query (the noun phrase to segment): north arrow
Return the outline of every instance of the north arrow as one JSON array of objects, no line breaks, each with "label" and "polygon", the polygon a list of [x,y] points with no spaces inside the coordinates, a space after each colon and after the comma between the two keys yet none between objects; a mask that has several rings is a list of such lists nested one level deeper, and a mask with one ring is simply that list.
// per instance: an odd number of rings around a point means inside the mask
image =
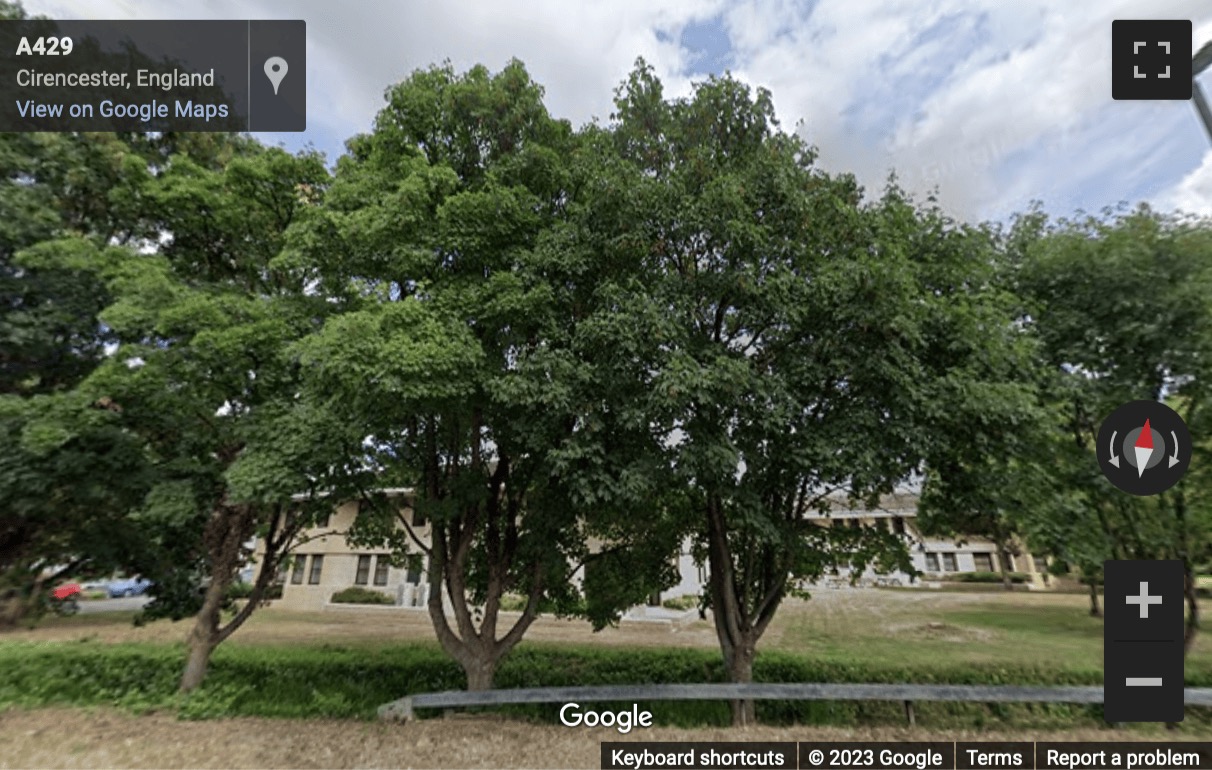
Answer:
[{"label": "north arrow", "polygon": [[1154,450],[1150,421],[1148,417],[1139,435],[1134,448],[1138,478],[1142,476],[1148,462]]}]

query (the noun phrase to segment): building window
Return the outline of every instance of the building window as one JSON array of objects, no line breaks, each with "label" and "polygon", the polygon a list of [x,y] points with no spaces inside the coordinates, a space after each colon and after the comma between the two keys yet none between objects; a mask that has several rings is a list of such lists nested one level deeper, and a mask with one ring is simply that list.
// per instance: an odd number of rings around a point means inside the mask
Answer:
[{"label": "building window", "polygon": [[293,557],[293,567],[291,577],[291,584],[302,584],[305,571],[305,565],[306,557],[301,555]]},{"label": "building window", "polygon": [[423,513],[414,509],[412,513],[412,522],[414,527],[420,528],[426,526],[427,521]]},{"label": "building window", "polygon": [[856,518],[849,518],[849,525],[851,529],[859,529],[861,525],[860,526],[860,521]]},{"label": "building window", "polygon": [[1036,554],[1031,557],[1034,567],[1034,571],[1041,573],[1047,572],[1047,557]]},{"label": "building window", "polygon": [[927,553],[925,555],[926,571],[936,573],[940,571],[940,567],[938,555],[935,553]]},{"label": "building window", "polygon": [[324,557],[321,555],[315,555],[311,557],[311,565],[308,582],[313,585],[319,584],[321,580],[322,569]]},{"label": "building window", "polygon": [[357,585],[367,585],[369,579],[369,575],[371,564],[371,555],[358,555],[357,568],[354,583]]},{"label": "building window", "polygon": [[944,571],[949,572],[954,572],[958,571],[957,561],[955,553],[942,553]]},{"label": "building window", "polygon": [[312,514],[312,521],[310,525],[311,528],[322,529],[326,529],[330,527],[333,513],[330,511],[326,513],[316,513]]},{"label": "building window", "polygon": [[383,554],[376,557],[374,579],[374,585],[383,586],[387,585],[388,579],[388,571],[390,564],[389,558]]},{"label": "building window", "polygon": [[420,555],[414,555],[414,557],[409,559],[406,577],[406,583],[413,585],[419,585],[422,573],[424,557]]},{"label": "building window", "polygon": [[973,553],[975,570],[979,572],[994,572],[992,556],[990,553]]},{"label": "building window", "polygon": [[892,520],[893,532],[896,534],[902,535],[906,534],[905,522],[903,517],[899,516],[895,516]]}]

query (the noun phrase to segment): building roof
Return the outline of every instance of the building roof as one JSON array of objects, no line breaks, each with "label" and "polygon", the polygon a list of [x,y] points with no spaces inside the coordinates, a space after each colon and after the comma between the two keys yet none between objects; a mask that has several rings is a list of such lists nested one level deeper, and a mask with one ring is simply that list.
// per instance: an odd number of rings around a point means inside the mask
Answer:
[{"label": "building roof", "polygon": [[919,494],[905,490],[897,490],[890,494],[881,495],[875,507],[870,509],[861,501],[852,500],[844,493],[835,493],[828,496],[830,510],[828,514],[822,514],[814,509],[807,514],[809,518],[824,518],[830,516],[848,517],[855,516],[916,516]]},{"label": "building roof", "polygon": [[[396,497],[409,496],[414,494],[415,490],[410,487],[388,487],[369,490],[373,494],[382,494],[388,497]],[[313,494],[309,493],[299,493],[291,496],[291,501],[301,501],[318,498],[322,499],[331,496],[332,492],[329,490],[323,490]]]}]

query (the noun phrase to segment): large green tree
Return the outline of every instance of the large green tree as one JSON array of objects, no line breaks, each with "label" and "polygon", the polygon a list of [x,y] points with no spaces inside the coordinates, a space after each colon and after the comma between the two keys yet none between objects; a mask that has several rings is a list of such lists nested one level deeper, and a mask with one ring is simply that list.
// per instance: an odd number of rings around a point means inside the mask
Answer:
[{"label": "large green tree", "polygon": [[[494,75],[481,66],[460,74],[448,66],[419,71],[390,90],[371,134],[351,139],[319,218],[297,235],[291,257],[313,273],[321,292],[343,311],[299,347],[312,391],[334,412],[364,430],[363,450],[350,456],[343,485],[370,503],[350,535],[355,541],[393,544],[402,559],[409,553],[426,559],[430,590],[427,607],[441,647],[465,669],[469,689],[489,688],[501,660],[520,640],[542,607],[564,613],[582,610],[573,576],[579,564],[609,562],[589,575],[612,606],[639,590],[639,584],[617,579],[631,533],[620,510],[655,493],[652,473],[626,473],[630,458],[641,464],[647,455],[630,452],[614,426],[624,419],[596,408],[610,380],[577,352],[592,343],[595,280],[607,268],[566,247],[568,209],[578,205],[575,187],[587,178],[574,168],[580,151],[570,126],[547,115],[540,89],[516,60]],[[428,532],[377,499],[372,488],[385,479],[411,487]],[[526,598],[520,617],[501,629],[501,600],[507,592]],[[599,521],[606,547],[589,554],[588,532]],[[614,609],[597,601],[589,611],[605,623]]]},{"label": "large green tree", "polygon": [[138,200],[150,177],[146,158],[124,138],[109,134],[6,134],[0,137],[0,435],[0,593],[5,599],[0,624],[10,624],[36,606],[42,583],[72,576],[103,573],[128,564],[140,543],[124,516],[149,483],[137,442],[122,428],[112,405],[89,398],[76,387],[103,359],[113,334],[96,317],[110,297],[100,275],[104,264],[126,244],[142,239],[149,231]]},{"label": "large green tree", "polygon": [[[116,348],[79,388],[119,410],[123,426],[140,437],[156,481],[132,518],[156,543],[145,555],[145,570],[157,580],[151,614],[195,615],[181,688],[190,691],[202,681],[212,650],[238,628],[260,601],[285,552],[316,506],[292,506],[291,495],[313,489],[344,444],[330,439],[332,422],[300,396],[296,364],[288,345],[318,327],[327,309],[323,299],[307,294],[305,278],[276,264],[286,230],[312,206],[328,179],[322,158],[312,154],[291,155],[234,137],[219,145],[183,143],[166,157],[145,193],[148,213],[157,234],[154,250],[122,250],[105,266],[104,277],[113,301],[99,316],[116,339]],[[247,556],[246,543],[258,532],[266,539],[264,561],[251,598],[233,619],[221,622],[228,587]]]},{"label": "large green tree", "polygon": [[1098,472],[1094,446],[1100,422],[1120,404],[1137,399],[1168,400],[1193,428],[1206,423],[1212,358],[1212,262],[1212,224],[1206,220],[1159,213],[1143,206],[1131,211],[1105,212],[1103,216],[1052,221],[1036,210],[1020,218],[1009,237],[1010,254],[1017,262],[1018,291],[1028,303],[1029,317],[1043,344],[1043,358],[1055,377],[1051,391],[1064,417],[1062,430],[1073,448],[1057,471],[1071,480],[1070,491],[1080,502],[1080,514],[1066,522],[1048,516],[1034,526],[1052,541],[1067,538],[1076,563],[1093,583],[1104,559],[1181,558],[1187,573],[1187,648],[1193,641],[1199,624],[1194,564],[1207,557],[1211,523],[1206,475],[1194,468],[1173,490],[1153,498],[1138,498],[1116,491]]},{"label": "large green tree", "polygon": [[[667,100],[650,68],[641,64],[619,91],[611,131],[615,156],[603,166],[583,223],[582,241],[620,263],[609,286],[613,309],[626,333],[615,346],[633,351],[633,373],[644,385],[643,407],[662,432],[668,488],[681,492],[669,510],[699,542],[711,571],[707,595],[728,674],[733,681],[750,682],[757,645],[785,597],[803,583],[837,568],[912,571],[902,538],[881,529],[824,527],[810,517],[844,498],[870,503],[913,475],[927,454],[932,420],[946,409],[946,398],[984,377],[972,360],[1004,356],[1010,318],[984,291],[989,264],[987,239],[911,202],[893,183],[875,202],[864,203],[862,191],[848,175],[832,176],[814,167],[814,151],[796,136],[782,132],[774,118],[770,95],[725,77],[700,84],[688,100]],[[734,722],[752,721],[752,703],[735,703]]]},{"label": "large green tree", "polygon": [[1012,590],[1011,557],[1026,557],[1019,549],[1033,520],[1059,521],[1067,514],[1066,480],[1056,473],[1056,455],[1067,448],[1056,426],[1061,420],[1057,406],[1045,396],[1052,372],[1041,361],[1041,345],[1025,319],[1021,300],[1014,292],[1014,267],[1005,257],[1004,242],[991,227],[968,228],[965,238],[953,240],[953,246],[982,261],[971,270],[970,284],[957,293],[952,319],[966,327],[966,342],[990,349],[989,356],[967,346],[954,350],[939,394],[941,408],[929,429],[934,438],[927,454],[917,519],[922,534],[955,538],[958,544],[972,538],[983,538],[995,544],[1004,589]]},{"label": "large green tree", "polygon": [[[12,133],[0,136],[0,436],[0,596],[5,597],[0,622],[12,621],[37,604],[42,584],[71,576],[105,575],[114,570],[141,571],[154,563],[154,539],[163,536],[127,515],[140,505],[156,476],[142,437],[131,430],[119,404],[83,385],[118,342],[114,329],[99,319],[99,312],[114,300],[104,274],[133,249],[154,249],[160,234],[151,194],[156,177],[172,154],[189,150],[196,161],[214,169],[246,141],[225,135],[168,134]],[[0,19],[27,19],[20,6],[0,0]]]}]

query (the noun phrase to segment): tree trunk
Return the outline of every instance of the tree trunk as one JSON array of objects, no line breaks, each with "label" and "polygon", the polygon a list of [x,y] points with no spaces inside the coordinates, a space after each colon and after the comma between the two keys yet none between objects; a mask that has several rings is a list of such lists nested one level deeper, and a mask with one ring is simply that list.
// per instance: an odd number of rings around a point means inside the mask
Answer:
[{"label": "tree trunk", "polygon": [[10,630],[17,627],[26,614],[27,602],[14,591],[8,596],[0,596],[0,631]]},{"label": "tree trunk", "polygon": [[37,598],[40,587],[37,580],[25,582],[19,577],[5,581],[14,584],[6,589],[0,589],[0,631],[15,629],[37,608]]},{"label": "tree trunk", "polygon": [[493,688],[495,674],[499,664],[499,658],[486,655],[477,655],[465,662],[460,661],[467,678],[467,691],[485,691]]},{"label": "tree trunk", "polygon": [[[753,682],[753,666],[755,655],[755,644],[743,644],[732,649],[731,660],[726,661],[730,682],[747,684]],[[753,700],[735,700],[730,703],[733,726],[744,726],[756,724],[755,704]]]},{"label": "tree trunk", "polygon": [[217,646],[230,632],[221,629],[221,615],[227,592],[238,564],[243,543],[252,532],[252,510],[248,507],[219,504],[208,521],[204,540],[207,546],[210,582],[188,640],[189,655],[180,683],[179,692],[186,693],[198,688],[204,678],[211,654]]},{"label": "tree trunk", "polygon": [[[447,553],[447,534],[435,527],[429,565],[430,592],[427,607],[440,647],[464,669],[469,692],[492,689],[495,675],[500,663],[517,644],[537,616],[542,587],[537,575],[539,564],[535,564],[535,579],[521,616],[503,637],[497,639],[496,634],[499,617],[502,584],[499,578],[490,578],[488,595],[478,629],[464,589],[464,557],[448,558]],[[455,621],[454,629],[446,613],[443,598],[443,589],[449,597]]]},{"label": "tree trunk", "polygon": [[1090,593],[1090,609],[1089,614],[1093,617],[1102,617],[1102,611],[1099,603],[1097,582],[1094,577],[1088,577]]},{"label": "tree trunk", "polygon": [[183,674],[180,682],[179,691],[183,693],[191,692],[201,684],[206,674],[210,658],[216,645],[213,639],[213,635],[208,635],[205,629],[199,628],[204,624],[200,616],[188,641],[189,652]]},{"label": "tree trunk", "polygon": [[[1174,499],[1175,519],[1178,527],[1179,547],[1179,556],[1183,564],[1184,576],[1184,594],[1187,606],[1187,614],[1184,632],[1184,656],[1191,651],[1198,629],[1199,617],[1196,578],[1190,555],[1189,536],[1186,512],[1185,485],[1180,484]],[[1188,419],[1192,416],[1189,410]]]},{"label": "tree trunk", "polygon": [[1189,560],[1184,559],[1185,575],[1185,595],[1188,609],[1184,634],[1184,655],[1189,653],[1194,643],[1199,627],[1198,593],[1195,576]]},{"label": "tree trunk", "polygon": [[1009,591],[1013,591],[1013,586],[1009,569],[1009,554],[1004,541],[999,538],[997,544],[1000,572],[1004,590]]},{"label": "tree trunk", "polygon": [[180,692],[187,693],[197,688],[201,683],[207,670],[210,657],[219,641],[220,614],[226,589],[229,581],[221,581],[214,574],[205,596],[202,608],[196,617],[187,644],[189,651],[186,665],[179,686]]},{"label": "tree trunk", "polygon": [[[753,610],[738,592],[737,568],[728,544],[726,522],[719,498],[712,496],[708,498],[707,515],[708,555],[710,568],[709,585],[713,617],[724,663],[731,683],[751,684],[757,644],[781,602],[784,594],[785,569],[779,568],[772,558],[762,559],[759,568],[767,571],[769,580],[762,583],[763,591],[752,603]],[[753,700],[735,700],[731,704],[733,726],[743,726],[757,723]]]}]

